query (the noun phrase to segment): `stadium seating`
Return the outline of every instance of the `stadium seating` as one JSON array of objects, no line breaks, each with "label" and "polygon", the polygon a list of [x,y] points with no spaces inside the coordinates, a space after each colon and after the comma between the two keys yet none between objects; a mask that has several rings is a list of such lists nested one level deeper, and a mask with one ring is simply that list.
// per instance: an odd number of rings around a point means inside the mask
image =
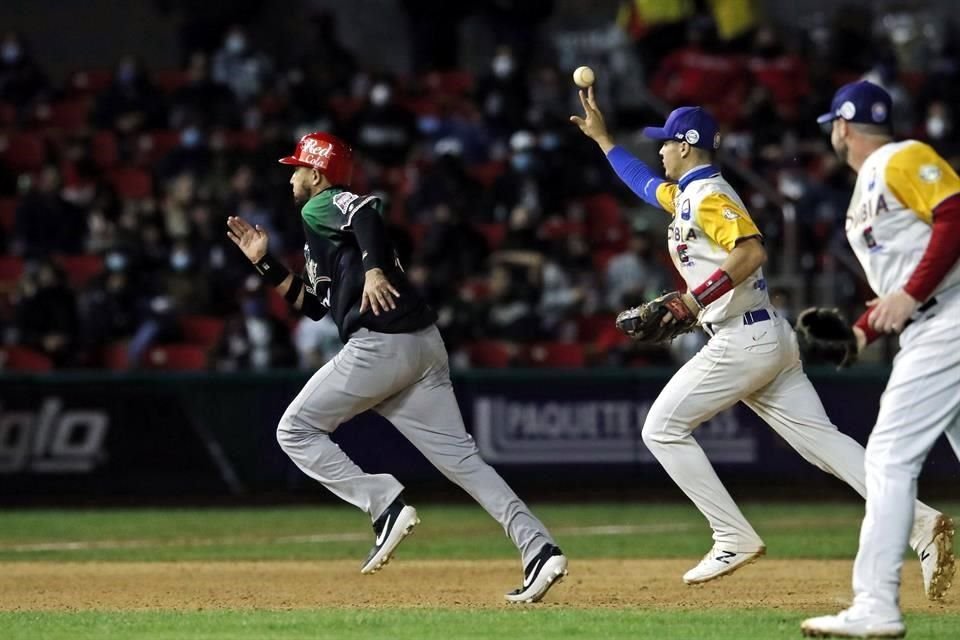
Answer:
[{"label": "stadium seating", "polygon": [[7,370],[37,372],[46,372],[53,369],[53,361],[45,355],[25,347],[17,346],[0,347],[0,369]]},{"label": "stadium seating", "polygon": [[586,358],[583,345],[578,343],[547,342],[534,345],[529,352],[529,358],[532,365],[539,367],[563,368],[572,367],[581,367],[585,365]]},{"label": "stadium seating", "polygon": [[63,269],[71,287],[76,288],[81,288],[85,286],[94,278],[102,273],[104,269],[103,259],[97,255],[87,254],[89,255],[68,255],[60,256],[57,260]]},{"label": "stadium seating", "polygon": [[154,347],[149,350],[146,356],[144,364],[145,368],[156,370],[203,370],[207,368],[207,352],[205,348],[191,344],[169,344]]},{"label": "stadium seating", "polygon": [[215,345],[222,334],[225,322],[222,318],[214,316],[191,315],[180,318],[180,327],[184,338],[188,343],[201,346],[209,349]]}]

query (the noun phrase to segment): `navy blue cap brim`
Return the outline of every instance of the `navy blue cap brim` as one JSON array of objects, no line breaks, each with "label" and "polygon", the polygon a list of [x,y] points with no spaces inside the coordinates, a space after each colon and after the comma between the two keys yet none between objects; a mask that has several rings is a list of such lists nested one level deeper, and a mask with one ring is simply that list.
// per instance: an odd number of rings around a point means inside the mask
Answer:
[{"label": "navy blue cap brim", "polygon": [[836,114],[831,112],[832,113],[827,113],[820,115],[817,119],[817,124],[824,124],[829,123],[836,119],[840,117]]},{"label": "navy blue cap brim", "polygon": [[667,133],[666,129],[662,127],[646,127],[641,131],[645,137],[656,140],[672,140],[673,136]]}]

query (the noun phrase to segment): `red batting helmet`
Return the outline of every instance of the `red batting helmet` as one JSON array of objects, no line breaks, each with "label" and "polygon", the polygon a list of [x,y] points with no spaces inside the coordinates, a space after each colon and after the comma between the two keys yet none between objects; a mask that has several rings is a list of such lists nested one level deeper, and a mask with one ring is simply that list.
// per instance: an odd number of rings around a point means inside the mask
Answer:
[{"label": "red batting helmet", "polygon": [[325,176],[332,185],[349,186],[352,178],[352,149],[345,142],[330,134],[323,132],[314,132],[303,136],[298,143],[293,155],[279,159],[280,164],[309,167],[315,169]]}]

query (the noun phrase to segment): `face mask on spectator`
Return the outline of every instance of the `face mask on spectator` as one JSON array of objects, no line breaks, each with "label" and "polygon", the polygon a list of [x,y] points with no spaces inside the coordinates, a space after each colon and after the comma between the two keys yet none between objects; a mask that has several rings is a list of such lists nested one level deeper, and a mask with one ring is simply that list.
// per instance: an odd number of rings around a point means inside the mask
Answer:
[{"label": "face mask on spectator", "polygon": [[926,131],[929,137],[933,139],[942,139],[946,135],[948,128],[948,123],[946,119],[940,116],[930,116],[926,122]]},{"label": "face mask on spectator", "polygon": [[199,145],[201,141],[201,134],[198,128],[194,127],[189,127],[181,132],[181,143],[184,148],[193,148]]},{"label": "face mask on spectator", "polygon": [[514,67],[514,63],[512,57],[507,54],[497,54],[492,61],[492,69],[495,76],[501,79],[509,77],[513,73]]},{"label": "face mask on spectator", "polygon": [[511,156],[511,167],[518,172],[527,172],[532,168],[534,160],[533,155],[525,151]]},{"label": "face mask on spectator", "polygon": [[132,83],[136,76],[136,69],[134,65],[130,63],[123,63],[117,71],[117,79],[121,84],[128,85]]},{"label": "face mask on spectator", "polygon": [[254,298],[248,298],[242,302],[242,308],[244,315],[248,317],[259,318],[266,316],[266,303],[262,299]]},{"label": "face mask on spectator", "polygon": [[556,149],[560,146],[560,136],[554,133],[545,133],[540,138],[540,145],[543,150],[548,151],[552,151]]},{"label": "face mask on spectator", "polygon": [[226,39],[225,46],[227,51],[233,54],[238,54],[243,52],[246,48],[246,40],[244,35],[240,33],[233,33]]},{"label": "face mask on spectator", "polygon": [[108,270],[112,272],[116,272],[124,270],[127,265],[127,257],[121,253],[115,252],[108,253],[105,258],[105,265]]},{"label": "face mask on spectator", "polygon": [[375,106],[383,106],[390,100],[391,94],[390,88],[384,84],[377,84],[371,89],[370,98],[371,103]]},{"label": "face mask on spectator", "polygon": [[189,252],[180,250],[173,252],[170,259],[171,268],[175,271],[180,272],[185,271],[191,265],[191,258]]},{"label": "face mask on spectator", "polygon": [[3,45],[0,55],[5,63],[13,63],[20,59],[21,53],[20,45],[15,42],[11,42]]}]

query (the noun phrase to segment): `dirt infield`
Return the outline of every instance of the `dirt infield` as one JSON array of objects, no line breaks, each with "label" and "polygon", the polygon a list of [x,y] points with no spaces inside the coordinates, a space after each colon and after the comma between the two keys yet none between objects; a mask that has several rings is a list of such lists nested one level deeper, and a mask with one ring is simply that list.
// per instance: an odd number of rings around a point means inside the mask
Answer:
[{"label": "dirt infield", "polygon": [[[291,609],[337,607],[372,608],[395,607],[492,608],[507,607],[500,594],[516,586],[520,578],[519,566],[507,561],[404,561],[401,556],[376,576],[361,576],[358,563],[338,561],[296,562],[52,563],[26,562],[0,563],[0,610],[180,610],[223,609]],[[679,577],[691,566],[692,560],[572,560],[568,578],[551,592],[543,606],[682,609],[687,608],[754,608],[829,611],[849,602],[850,561],[782,560],[764,559],[732,576],[697,587],[684,586]],[[913,561],[905,567],[903,601],[906,611],[960,612],[960,596],[952,591],[943,603],[931,603],[924,599],[918,565]]]}]

